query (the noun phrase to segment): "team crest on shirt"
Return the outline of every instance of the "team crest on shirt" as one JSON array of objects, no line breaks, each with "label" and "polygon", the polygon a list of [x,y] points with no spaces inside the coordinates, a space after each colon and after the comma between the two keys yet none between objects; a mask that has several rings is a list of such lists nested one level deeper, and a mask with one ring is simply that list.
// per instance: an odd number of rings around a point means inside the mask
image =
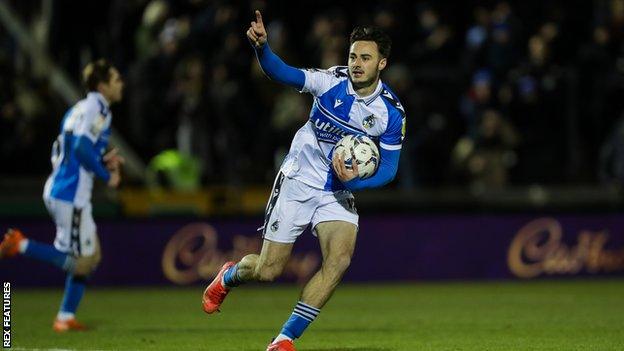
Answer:
[{"label": "team crest on shirt", "polygon": [[375,124],[375,119],[376,119],[375,115],[371,115],[364,118],[362,124],[364,128],[368,129],[372,128]]}]

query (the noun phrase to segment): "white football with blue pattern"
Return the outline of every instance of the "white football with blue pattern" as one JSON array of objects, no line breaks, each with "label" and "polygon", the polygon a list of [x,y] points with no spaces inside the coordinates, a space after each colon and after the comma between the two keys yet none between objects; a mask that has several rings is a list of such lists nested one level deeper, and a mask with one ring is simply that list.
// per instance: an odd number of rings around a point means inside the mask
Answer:
[{"label": "white football with blue pattern", "polygon": [[348,135],[340,140],[336,145],[334,149],[334,153],[341,152],[343,155],[345,163],[348,169],[350,169],[354,158],[357,162],[359,177],[363,179],[372,176],[377,169],[379,162],[379,152],[378,148],[375,144],[369,137],[362,135]]}]

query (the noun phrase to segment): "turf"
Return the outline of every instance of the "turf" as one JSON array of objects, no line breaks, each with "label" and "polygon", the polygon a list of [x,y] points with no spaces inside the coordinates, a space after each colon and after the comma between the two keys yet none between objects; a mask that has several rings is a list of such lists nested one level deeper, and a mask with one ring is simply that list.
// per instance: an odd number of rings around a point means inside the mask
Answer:
[{"label": "turf", "polygon": [[[463,282],[340,286],[330,302],[296,345],[299,351],[328,350],[353,351],[380,350],[624,350],[624,280],[560,281],[506,282]],[[92,288],[87,294],[78,316],[93,329],[86,332],[57,335],[51,331],[50,326],[61,296],[60,290],[23,290],[14,286],[12,290],[12,340],[14,349],[146,350],[263,350],[288,316],[298,296],[298,288],[291,286],[246,286],[234,291],[222,307],[222,313],[210,316],[204,314],[200,308],[201,287],[185,288],[134,288],[114,289]]]}]

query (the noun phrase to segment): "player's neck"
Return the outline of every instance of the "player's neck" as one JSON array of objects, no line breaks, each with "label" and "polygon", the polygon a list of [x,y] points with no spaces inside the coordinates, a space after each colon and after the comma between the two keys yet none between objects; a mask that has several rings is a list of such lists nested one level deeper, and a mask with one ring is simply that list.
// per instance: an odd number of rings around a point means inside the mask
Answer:
[{"label": "player's neck", "polygon": [[99,94],[102,99],[103,99],[107,106],[109,106],[111,105],[111,101],[110,97],[109,97],[105,94],[98,90],[99,91],[93,91],[98,94]]},{"label": "player's neck", "polygon": [[107,107],[111,105],[112,100],[111,96],[110,96],[104,92],[100,89],[96,90],[93,90],[88,93],[93,93],[98,95],[100,99],[104,100],[104,103],[105,101]]},{"label": "player's neck", "polygon": [[361,98],[365,98],[371,95],[376,89],[379,83],[379,77],[377,77],[377,79],[370,84],[370,85],[362,87],[358,87],[354,85],[353,84],[353,88],[357,95]]}]

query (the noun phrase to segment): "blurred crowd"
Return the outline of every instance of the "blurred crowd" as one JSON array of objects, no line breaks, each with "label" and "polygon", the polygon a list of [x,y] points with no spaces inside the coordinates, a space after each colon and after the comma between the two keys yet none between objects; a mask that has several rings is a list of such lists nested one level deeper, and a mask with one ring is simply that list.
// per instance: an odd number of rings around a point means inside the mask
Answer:
[{"label": "blurred crowd", "polygon": [[[461,184],[475,189],[500,188],[515,184],[624,182],[624,0],[566,1],[399,1],[338,3],[326,1],[295,1],[121,0],[77,1],[47,1],[14,1],[9,2],[32,31],[36,32],[52,57],[72,78],[79,76],[80,67],[93,58],[109,57],[124,75],[126,86],[125,102],[113,108],[115,127],[147,163],[162,150],[173,149],[198,160],[203,184],[238,184],[270,182],[295,132],[307,119],[312,98],[268,80],[260,69],[244,34],[256,8],[263,12],[272,49],[289,64],[298,67],[327,67],[346,64],[349,34],[354,25],[371,24],[384,28],[394,40],[389,66],[381,76],[397,93],[407,111],[407,133],[396,187],[434,187]],[[0,79],[4,88],[0,93],[0,156],[3,174],[42,175],[49,170],[49,150],[67,104],[50,88],[45,75],[33,71],[31,62],[4,28],[0,26]]]}]

